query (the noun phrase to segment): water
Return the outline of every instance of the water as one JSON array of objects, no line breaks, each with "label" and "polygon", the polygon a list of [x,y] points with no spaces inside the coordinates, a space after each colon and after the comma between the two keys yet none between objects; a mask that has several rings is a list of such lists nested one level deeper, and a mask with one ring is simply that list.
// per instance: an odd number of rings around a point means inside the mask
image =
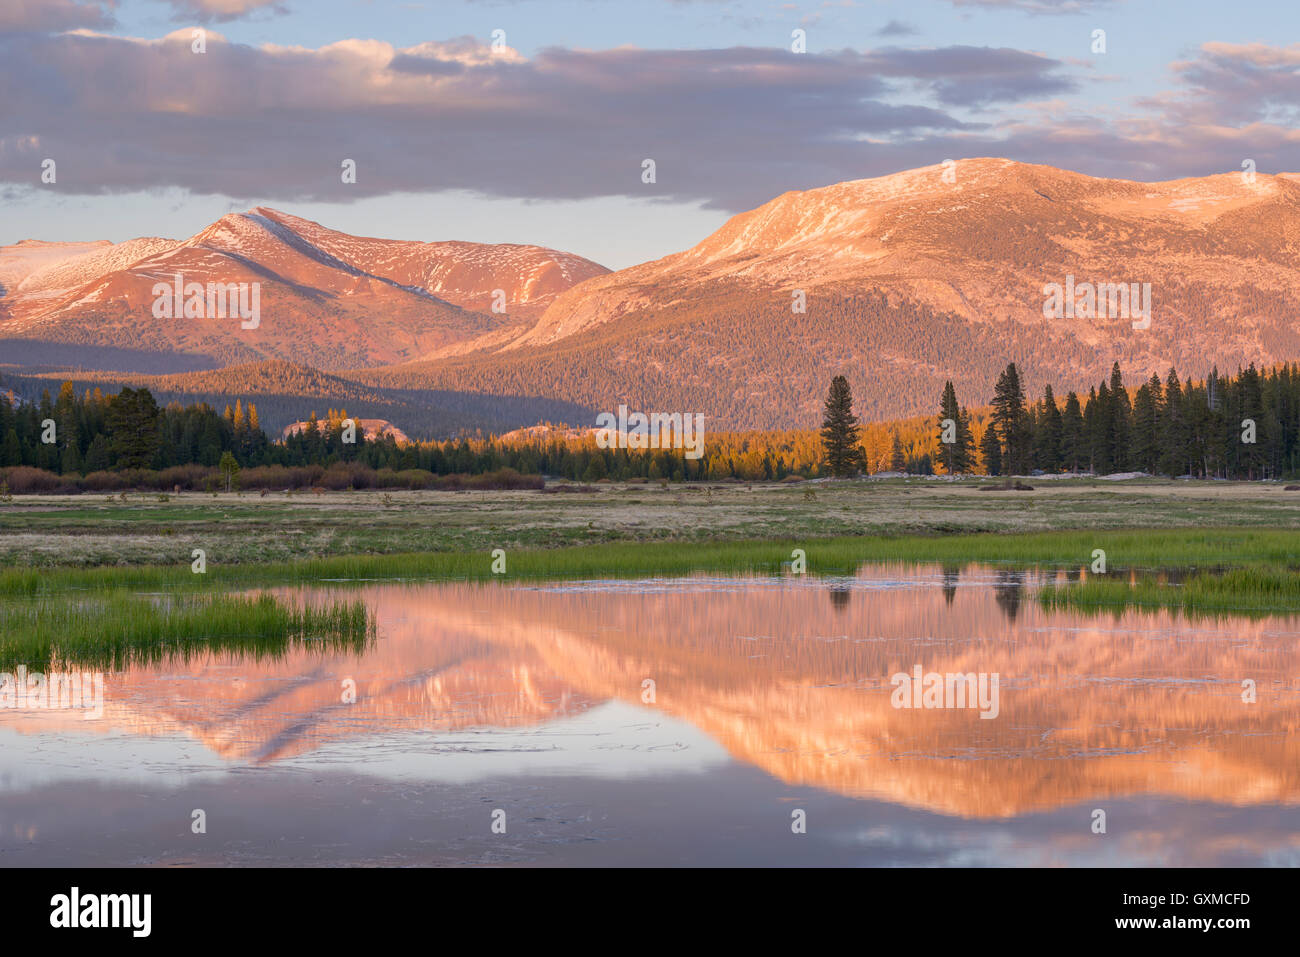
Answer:
[{"label": "water", "polygon": [[[875,566],[850,579],[726,578],[537,584],[369,585],[312,589],[309,600],[346,593],[363,597],[377,615],[379,640],[364,655],[299,652],[258,664],[220,653],[107,675],[103,718],[87,722],[77,712],[0,710],[0,865],[267,864],[1300,865],[1300,619],[1186,621],[1167,613],[1090,616],[1039,608],[1034,576],[982,568]],[[979,710],[895,708],[891,675],[922,671],[998,675],[997,715],[981,719]],[[1242,680],[1253,679],[1258,700],[1243,702]],[[195,811],[203,811],[206,833],[194,833]],[[1097,810],[1105,813],[1105,833],[1094,833]],[[806,833],[791,830],[801,811]]]}]

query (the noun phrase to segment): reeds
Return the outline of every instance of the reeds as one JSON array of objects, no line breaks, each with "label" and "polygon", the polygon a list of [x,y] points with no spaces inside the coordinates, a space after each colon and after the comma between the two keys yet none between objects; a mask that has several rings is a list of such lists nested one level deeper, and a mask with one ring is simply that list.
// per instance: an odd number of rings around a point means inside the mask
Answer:
[{"label": "reeds", "polygon": [[114,670],[136,664],[187,658],[197,653],[226,652],[256,659],[280,656],[293,647],[310,647],[333,651],[363,652],[375,638],[374,619],[363,601],[339,601],[319,607],[294,603],[265,594],[253,596],[192,594],[153,596],[116,591],[0,602],[0,670],[12,671],[14,667],[75,666]]},{"label": "reeds", "polygon": [[1039,593],[1039,600],[1045,608],[1120,613],[1128,609],[1149,610],[1172,609],[1189,616],[1232,616],[1259,617],[1300,612],[1300,572],[1280,568],[1246,567],[1227,570],[1221,573],[1199,572],[1181,581],[1170,581],[1164,576],[1146,573],[1135,580],[1091,577],[1085,582],[1045,586]]}]

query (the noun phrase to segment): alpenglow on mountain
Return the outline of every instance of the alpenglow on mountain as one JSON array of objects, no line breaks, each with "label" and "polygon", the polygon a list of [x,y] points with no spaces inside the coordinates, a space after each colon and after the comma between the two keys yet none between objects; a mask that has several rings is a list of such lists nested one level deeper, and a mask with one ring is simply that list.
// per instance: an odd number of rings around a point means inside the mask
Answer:
[{"label": "alpenglow on mountain", "polygon": [[[366,388],[464,395],[476,403],[544,401],[592,411],[628,407],[704,413],[712,427],[813,427],[831,377],[848,376],[860,415],[873,419],[933,412],[945,379],[953,379],[963,404],[985,404],[997,373],[1009,360],[1020,364],[1031,392],[1044,383],[1087,390],[1118,360],[1131,384],[1174,366],[1185,376],[1300,358],[1300,176],[1230,173],[1159,183],[1104,179],[1002,159],[971,159],[782,195],[728,223],[686,251],[612,273],[578,256],[532,247],[360,240],[266,208],[226,217],[185,243],[146,239],[102,248],[78,244],[61,264],[37,246],[7,247],[0,255],[0,335],[208,356],[219,365],[276,357],[314,365]],[[138,291],[181,265],[229,280],[262,278],[266,335],[261,339],[144,319]],[[1140,328],[1124,315],[1044,315],[1049,286],[1150,286],[1150,324]],[[505,315],[490,310],[493,288],[511,296]]]}]

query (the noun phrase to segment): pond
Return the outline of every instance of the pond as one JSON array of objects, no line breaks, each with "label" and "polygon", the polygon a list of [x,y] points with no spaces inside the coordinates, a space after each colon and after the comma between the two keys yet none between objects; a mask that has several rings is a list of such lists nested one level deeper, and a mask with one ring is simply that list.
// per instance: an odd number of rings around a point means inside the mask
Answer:
[{"label": "pond", "polygon": [[415,864],[564,865],[1300,865],[1300,618],[1189,619],[1162,610],[1091,614],[1044,610],[1034,598],[1041,574],[984,567],[872,565],[850,578],[728,577],[539,583],[351,584],[277,592],[312,602],[362,597],[376,617],[377,637],[367,650],[294,650],[269,661],[208,652],[104,675],[102,715],[71,709],[0,708],[0,865]]}]

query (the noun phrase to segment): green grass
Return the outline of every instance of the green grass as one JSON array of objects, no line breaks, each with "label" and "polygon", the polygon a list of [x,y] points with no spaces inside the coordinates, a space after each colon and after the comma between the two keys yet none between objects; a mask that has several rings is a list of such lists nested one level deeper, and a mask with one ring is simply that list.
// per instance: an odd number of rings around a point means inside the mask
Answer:
[{"label": "green grass", "polygon": [[1132,608],[1152,611],[1166,609],[1178,611],[1190,617],[1227,615],[1253,617],[1300,612],[1300,574],[1290,570],[1255,567],[1229,569],[1222,573],[1200,572],[1180,582],[1171,582],[1159,575],[1143,575],[1135,582],[1106,578],[1090,578],[1086,582],[1045,586],[1039,593],[1039,601],[1045,608],[1092,612],[1112,611],[1117,614]]},{"label": "green grass", "polygon": [[1187,569],[1233,567],[1300,568],[1300,534],[1286,530],[1214,528],[924,536],[873,536],[700,543],[627,543],[507,550],[506,575],[492,575],[490,552],[431,552],[391,555],[356,555],[261,564],[209,564],[206,575],[194,575],[189,564],[0,571],[0,596],[33,597],[79,591],[126,589],[211,589],[348,580],[420,581],[609,578],[696,573],[779,572],[797,547],[806,551],[809,574],[849,574],[865,562],[982,563],[1024,568],[1036,566],[1083,567],[1091,563],[1094,549],[1104,549],[1109,568]]},{"label": "green grass", "polygon": [[375,624],[363,601],[339,602],[320,608],[287,603],[270,596],[200,595],[142,596],[119,591],[37,598],[31,601],[0,601],[0,669],[10,670],[21,664],[34,668],[76,666],[115,670],[134,664],[189,658],[192,654],[222,651],[258,659],[278,656],[297,646],[362,652],[375,638]]},{"label": "green grass", "polygon": [[[362,649],[375,632],[363,602],[342,602],[321,610],[287,604],[267,596],[245,597],[230,593],[238,589],[333,582],[570,579],[783,572],[796,548],[805,550],[810,575],[852,574],[861,564],[877,562],[956,564],[981,563],[1010,568],[1087,568],[1096,548],[1104,549],[1110,570],[1138,569],[1138,583],[1092,576],[1082,583],[1044,588],[1040,599],[1046,606],[1097,612],[1135,607],[1172,608],[1190,613],[1265,614],[1300,610],[1300,534],[1286,529],[1209,528],[1093,531],[1085,530],[1000,534],[868,536],[698,543],[621,543],[506,550],[506,575],[494,575],[489,551],[442,551],[389,555],[356,555],[259,564],[209,564],[206,575],[194,575],[188,565],[0,570],[0,666],[64,661],[115,669],[129,663],[220,649],[254,656],[280,653],[293,646],[314,645]],[[1172,585],[1151,573],[1157,569],[1186,572],[1184,583]]]}]

